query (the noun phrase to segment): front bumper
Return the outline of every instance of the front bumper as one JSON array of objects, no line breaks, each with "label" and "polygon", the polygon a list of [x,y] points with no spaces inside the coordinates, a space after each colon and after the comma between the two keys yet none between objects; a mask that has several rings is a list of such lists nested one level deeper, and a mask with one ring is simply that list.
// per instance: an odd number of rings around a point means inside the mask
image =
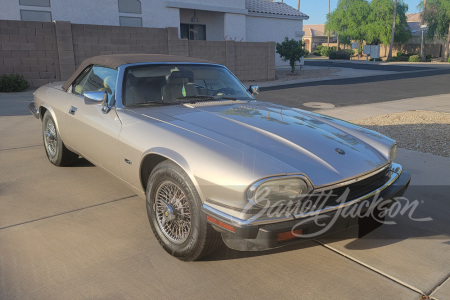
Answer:
[{"label": "front bumper", "polygon": [[38,119],[40,118],[39,114],[39,110],[36,107],[34,102],[31,102],[28,106],[29,109],[31,113],[34,117]]},{"label": "front bumper", "polygon": [[242,251],[256,251],[274,248],[330,234],[354,226],[359,226],[359,237],[363,236],[381,225],[387,210],[395,202],[395,198],[402,196],[409,184],[411,177],[409,173],[402,170],[400,165],[394,165],[391,179],[385,184],[371,193],[344,203],[338,206],[324,209],[304,214],[299,214],[276,219],[257,219],[242,220],[224,214],[206,204],[202,205],[208,220],[216,229],[222,232],[222,236],[225,243],[230,248]]}]

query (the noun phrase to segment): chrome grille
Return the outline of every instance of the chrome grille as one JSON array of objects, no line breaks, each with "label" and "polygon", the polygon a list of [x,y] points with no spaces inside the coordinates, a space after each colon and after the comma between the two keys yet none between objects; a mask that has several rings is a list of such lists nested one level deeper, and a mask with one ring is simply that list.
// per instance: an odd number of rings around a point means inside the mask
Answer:
[{"label": "chrome grille", "polygon": [[[313,201],[317,201],[321,202],[326,200],[324,207],[334,206],[342,204],[350,201],[370,193],[375,190],[382,186],[389,180],[391,171],[390,168],[386,168],[386,169],[360,181],[357,181],[353,183],[332,189],[325,189],[321,192],[314,192],[310,195],[309,199]],[[340,199],[347,191],[348,188],[348,194],[344,199]]]}]

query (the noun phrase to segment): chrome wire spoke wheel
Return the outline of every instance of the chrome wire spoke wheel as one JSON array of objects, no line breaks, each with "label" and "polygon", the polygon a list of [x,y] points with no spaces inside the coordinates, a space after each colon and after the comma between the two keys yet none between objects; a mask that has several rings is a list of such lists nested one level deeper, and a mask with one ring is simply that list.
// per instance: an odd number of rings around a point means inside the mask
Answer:
[{"label": "chrome wire spoke wheel", "polygon": [[176,244],[181,244],[187,240],[191,231],[191,218],[189,202],[184,192],[177,185],[170,181],[164,181],[159,186],[156,192],[156,197],[154,207],[155,212],[158,225],[166,238]]},{"label": "chrome wire spoke wheel", "polygon": [[169,160],[164,160],[154,167],[147,181],[146,196],[146,207],[149,220],[153,232],[158,241],[167,253],[183,261],[191,261],[200,259],[215,250],[220,244],[222,240],[220,234],[207,221],[206,215],[202,211],[202,202],[194,186],[189,177],[180,166]]},{"label": "chrome wire spoke wheel", "polygon": [[54,120],[49,119],[45,130],[44,132],[44,136],[45,146],[49,155],[53,157],[57,154],[57,133],[55,125],[53,121]]}]

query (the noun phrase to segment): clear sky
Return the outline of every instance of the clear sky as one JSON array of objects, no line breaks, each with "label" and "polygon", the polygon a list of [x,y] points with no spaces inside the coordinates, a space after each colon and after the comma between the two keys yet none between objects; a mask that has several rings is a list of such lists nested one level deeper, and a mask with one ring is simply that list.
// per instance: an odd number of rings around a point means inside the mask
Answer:
[{"label": "clear sky", "polygon": [[[310,17],[309,20],[305,21],[304,24],[324,24],[326,21],[326,15],[328,12],[328,0],[301,0],[300,11],[306,14]],[[422,0],[403,0],[409,6],[408,13],[414,13],[419,12],[417,6]],[[296,0],[284,0],[284,2],[296,9],[298,1]],[[331,11],[333,11],[336,7],[338,0],[331,0]],[[281,0],[276,0],[279,2]]]}]

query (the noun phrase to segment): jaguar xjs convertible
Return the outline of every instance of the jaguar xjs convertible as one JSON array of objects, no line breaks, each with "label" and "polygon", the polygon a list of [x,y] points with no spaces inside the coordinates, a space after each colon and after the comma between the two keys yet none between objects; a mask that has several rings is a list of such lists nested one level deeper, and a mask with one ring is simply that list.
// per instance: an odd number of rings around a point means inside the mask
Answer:
[{"label": "jaguar xjs convertible", "polygon": [[394,161],[397,150],[395,141],[380,134],[343,121],[315,113],[255,100],[258,86],[245,87],[226,67],[196,58],[143,54],[98,56],[87,59],[65,83],[50,83],[38,89],[28,109],[41,121],[44,146],[49,161],[56,166],[69,166],[82,157],[118,178],[145,200],[150,225],[158,241],[169,254],[186,261],[197,260],[211,253],[223,242],[230,248],[244,251],[272,249],[358,225],[364,235],[383,220],[386,210],[406,189],[410,180],[410,174]]}]

